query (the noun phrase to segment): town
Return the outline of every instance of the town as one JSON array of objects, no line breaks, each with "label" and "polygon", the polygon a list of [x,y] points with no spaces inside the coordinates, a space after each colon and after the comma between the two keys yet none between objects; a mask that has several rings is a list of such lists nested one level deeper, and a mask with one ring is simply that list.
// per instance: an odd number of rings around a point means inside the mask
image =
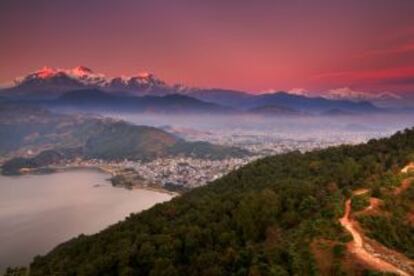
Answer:
[{"label": "town", "polygon": [[251,154],[242,158],[228,158],[220,160],[204,159],[183,156],[179,157],[158,158],[149,162],[134,160],[110,161],[95,159],[79,159],[68,161],[58,165],[58,167],[75,168],[98,168],[112,175],[112,183],[117,186],[121,186],[129,188],[157,188],[169,190],[187,190],[204,185],[216,179],[257,159],[271,155],[284,153],[294,151],[306,152],[316,149],[320,149],[341,144],[355,144],[367,141],[370,139],[384,136],[386,133],[380,132],[370,133],[362,132],[360,133],[347,133],[340,138],[335,135],[330,136],[325,133],[321,133],[317,136],[311,137],[304,139],[295,139],[292,137],[278,137],[270,135],[258,135],[257,132],[255,138],[251,135],[233,135],[215,135],[191,137],[192,138],[204,139],[216,143],[235,146],[249,150]]}]

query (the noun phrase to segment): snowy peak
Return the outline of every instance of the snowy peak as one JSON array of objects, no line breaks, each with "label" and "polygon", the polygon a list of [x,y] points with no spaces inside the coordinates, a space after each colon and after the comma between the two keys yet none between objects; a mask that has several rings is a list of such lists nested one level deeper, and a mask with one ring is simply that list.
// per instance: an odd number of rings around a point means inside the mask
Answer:
[{"label": "snowy peak", "polygon": [[44,67],[38,70],[23,77],[16,79],[15,82],[17,84],[23,83],[28,81],[39,80],[46,80],[61,76],[63,74],[64,74],[61,70],[46,66],[44,66]]},{"label": "snowy peak", "polygon": [[135,76],[128,76],[116,77],[110,80],[107,87],[113,89],[125,89],[129,91],[144,90],[149,90],[157,88],[162,89],[167,89],[168,85],[163,81],[159,79],[154,75],[150,73],[144,72],[146,73],[140,73]]},{"label": "snowy peak", "polygon": [[64,70],[44,66],[43,68],[27,75],[21,78],[17,78],[14,82],[15,82],[15,89],[23,88],[28,91],[31,89],[36,91],[41,90],[45,91],[50,89],[57,90],[63,90],[69,88],[78,88],[83,86],[82,82],[77,79],[72,77]]},{"label": "snowy peak", "polygon": [[149,93],[153,91],[165,91],[169,89],[169,86],[163,81],[159,79],[154,75],[147,72],[139,73],[133,76],[124,76],[111,78],[99,73],[96,73],[91,69],[85,66],[80,65],[71,69],[54,68],[46,66],[21,78],[15,80],[16,87],[30,87],[35,85],[37,89],[42,86],[48,87],[47,86],[59,84],[64,84],[69,87],[72,86],[75,88],[98,88],[111,91],[127,92],[132,93]]},{"label": "snowy peak", "polygon": [[83,66],[79,66],[72,69],[60,69],[44,66],[44,67],[26,76],[15,81],[16,84],[23,84],[34,81],[41,82],[54,81],[58,78],[70,78],[74,81],[77,81],[84,84],[94,84],[99,83],[104,81],[105,77],[101,74],[94,74],[92,70],[88,68]]},{"label": "snowy peak", "polygon": [[137,77],[140,78],[149,78],[153,77],[153,74],[146,72],[141,72],[137,74]]},{"label": "snowy peak", "polygon": [[93,74],[93,71],[91,69],[84,66],[78,66],[72,69],[72,71],[73,74],[80,76],[91,74]]},{"label": "snowy peak", "polygon": [[67,70],[63,70],[67,75],[74,79],[75,79],[88,86],[99,86],[104,85],[107,83],[107,79],[105,75],[101,74],[95,73],[90,69],[88,67],[82,66],[77,66],[77,67]]},{"label": "snowy peak", "polygon": [[59,74],[65,74],[70,75],[76,77],[80,77],[93,74],[92,70],[86,67],[82,66],[78,66],[72,69],[59,69],[46,66],[44,66],[44,67],[28,75],[34,78],[37,78],[46,79],[54,77]]},{"label": "snowy peak", "polygon": [[30,75],[29,76],[35,77],[43,79],[46,79],[54,76],[59,72],[55,69],[50,67],[44,66],[43,68],[37,71]]},{"label": "snowy peak", "polygon": [[146,73],[140,73],[136,76],[130,77],[129,82],[142,85],[159,86],[165,86],[166,84],[166,83],[162,81],[153,75],[153,74],[145,72]]}]

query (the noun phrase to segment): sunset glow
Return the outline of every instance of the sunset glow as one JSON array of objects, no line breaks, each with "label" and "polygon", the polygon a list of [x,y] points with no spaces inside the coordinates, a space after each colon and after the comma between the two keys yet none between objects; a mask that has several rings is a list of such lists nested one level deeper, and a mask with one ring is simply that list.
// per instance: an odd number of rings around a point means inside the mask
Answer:
[{"label": "sunset glow", "polygon": [[388,1],[384,0],[316,1],[215,1],[161,1],[130,1],[89,0],[83,1],[13,1],[8,0],[0,2],[0,35],[3,39],[0,51],[0,82],[6,82],[46,65],[61,68],[71,68],[83,64],[107,75],[136,75],[140,72],[147,71],[170,83],[181,83],[194,86],[231,88],[257,93],[269,90],[287,90],[298,88],[319,92],[346,87],[356,90],[375,93],[391,92],[396,93],[410,93],[414,87],[414,6],[414,2],[404,0]]}]

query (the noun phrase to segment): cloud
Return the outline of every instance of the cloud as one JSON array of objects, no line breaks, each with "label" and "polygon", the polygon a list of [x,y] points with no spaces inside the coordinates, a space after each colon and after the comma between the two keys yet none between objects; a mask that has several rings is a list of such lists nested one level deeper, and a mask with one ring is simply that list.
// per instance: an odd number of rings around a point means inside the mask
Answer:
[{"label": "cloud", "polygon": [[387,100],[391,99],[398,100],[402,99],[402,96],[395,93],[389,92],[381,92],[383,93],[376,94],[376,99]]},{"label": "cloud", "polygon": [[[390,92],[386,91],[380,92],[370,92],[352,89],[352,88],[345,86],[321,92],[310,91],[304,88],[294,88],[287,91],[290,94],[305,96],[310,97],[322,97],[328,99],[342,100],[361,101],[381,102],[390,101],[397,101],[402,99],[402,96],[395,93]],[[276,90],[270,90],[273,92]]]},{"label": "cloud", "polygon": [[324,97],[332,99],[343,99],[357,101],[377,101],[396,100],[401,99],[401,96],[390,92],[372,93],[361,91],[354,90],[348,87],[341,87],[343,88],[338,88],[327,91]]},{"label": "cloud", "polygon": [[0,89],[4,89],[13,87],[15,84],[14,82],[6,82],[4,83],[0,83]]},{"label": "cloud", "polygon": [[316,75],[312,78],[315,79],[322,80],[326,79],[347,80],[374,80],[389,79],[414,76],[414,67],[397,67],[395,68],[391,68],[379,70],[359,71],[348,71],[327,73]]},{"label": "cloud", "polygon": [[307,90],[303,88],[293,88],[288,91],[286,91],[290,94],[298,95],[309,96],[312,94]]},{"label": "cloud", "polygon": [[414,69],[413,65],[408,67],[396,67],[378,70],[354,71],[335,72],[316,75],[312,77],[312,81],[320,85],[327,87],[359,87],[362,89],[372,91],[395,91],[407,93],[414,91]]},{"label": "cloud", "polygon": [[370,97],[367,93],[359,91],[352,90],[351,88],[347,87],[341,87],[343,88],[338,88],[330,90],[327,92],[326,97],[330,98],[339,99],[348,99],[361,100],[365,100]]},{"label": "cloud", "polygon": [[382,55],[402,54],[413,52],[414,52],[414,42],[408,42],[406,43],[394,46],[388,48],[376,49],[369,50],[362,54],[362,57],[368,57]]},{"label": "cloud", "polygon": [[405,77],[390,79],[386,79],[381,82],[381,83],[385,84],[400,85],[414,85],[414,76],[410,76],[412,77]]}]

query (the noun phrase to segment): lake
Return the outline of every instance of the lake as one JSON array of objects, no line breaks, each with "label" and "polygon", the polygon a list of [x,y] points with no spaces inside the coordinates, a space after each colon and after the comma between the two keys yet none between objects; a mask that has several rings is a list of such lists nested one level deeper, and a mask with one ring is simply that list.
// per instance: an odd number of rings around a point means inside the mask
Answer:
[{"label": "lake", "polygon": [[75,170],[41,175],[28,175],[12,177],[0,176],[0,274],[7,266],[28,265],[34,256],[45,254],[59,244],[80,234],[93,234],[123,219],[131,213],[141,211],[161,202],[166,201],[172,198],[170,194],[138,189],[131,190],[113,187],[107,179],[110,175],[94,170]]}]

